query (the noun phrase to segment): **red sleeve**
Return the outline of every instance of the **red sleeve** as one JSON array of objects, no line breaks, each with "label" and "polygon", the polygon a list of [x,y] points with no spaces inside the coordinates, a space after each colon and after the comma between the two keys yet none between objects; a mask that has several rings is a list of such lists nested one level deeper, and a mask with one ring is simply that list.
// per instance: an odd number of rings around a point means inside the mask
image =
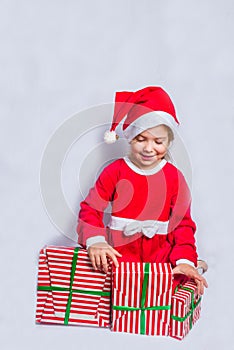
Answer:
[{"label": "red sleeve", "polygon": [[115,191],[117,180],[118,171],[117,170],[118,161],[116,161],[104,169],[97,180],[93,188],[91,188],[88,195],[85,200],[80,203],[80,208],[81,208],[79,213],[77,230],[78,236],[78,243],[85,247],[87,239],[94,236],[104,236],[108,242],[106,230],[104,226],[103,219],[104,212],[110,201],[112,201]]},{"label": "red sleeve", "polygon": [[187,184],[181,172],[178,171],[178,175],[174,187],[174,192],[172,197],[171,206],[171,214],[169,224],[169,238],[172,243],[173,247],[170,255],[170,259],[171,263],[175,266],[177,260],[181,259],[185,259],[189,260],[195,264],[196,267],[197,263],[197,255],[194,235],[196,230],[196,226],[193,220],[192,220],[190,211],[191,205],[191,197],[189,189]]}]

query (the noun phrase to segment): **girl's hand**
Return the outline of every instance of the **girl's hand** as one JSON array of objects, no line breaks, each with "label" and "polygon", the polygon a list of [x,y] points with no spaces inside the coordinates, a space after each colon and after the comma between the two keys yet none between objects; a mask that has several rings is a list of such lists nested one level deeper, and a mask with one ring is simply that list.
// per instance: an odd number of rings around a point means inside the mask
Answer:
[{"label": "girl's hand", "polygon": [[99,270],[104,272],[107,273],[108,269],[108,265],[107,258],[110,258],[113,262],[116,267],[120,266],[116,257],[121,257],[122,255],[116,250],[107,243],[105,242],[100,242],[92,245],[88,248],[88,253],[94,270]]},{"label": "girl's hand", "polygon": [[178,264],[173,270],[173,274],[183,274],[192,279],[194,279],[194,280],[197,285],[198,290],[198,294],[200,295],[204,294],[204,287],[208,288],[208,284],[205,278],[198,273],[197,269],[187,264],[185,264],[181,263],[183,264]]}]

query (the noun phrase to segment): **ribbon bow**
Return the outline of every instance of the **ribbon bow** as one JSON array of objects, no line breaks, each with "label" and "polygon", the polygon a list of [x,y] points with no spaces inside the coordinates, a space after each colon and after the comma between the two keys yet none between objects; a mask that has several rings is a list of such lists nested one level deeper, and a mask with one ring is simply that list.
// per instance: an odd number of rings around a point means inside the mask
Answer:
[{"label": "ribbon bow", "polygon": [[154,221],[156,220],[147,220],[141,221],[135,220],[135,221],[130,223],[126,225],[124,229],[124,233],[126,236],[130,236],[133,235],[138,232],[142,232],[143,234],[149,238],[151,238],[158,232],[159,228],[158,224]]}]

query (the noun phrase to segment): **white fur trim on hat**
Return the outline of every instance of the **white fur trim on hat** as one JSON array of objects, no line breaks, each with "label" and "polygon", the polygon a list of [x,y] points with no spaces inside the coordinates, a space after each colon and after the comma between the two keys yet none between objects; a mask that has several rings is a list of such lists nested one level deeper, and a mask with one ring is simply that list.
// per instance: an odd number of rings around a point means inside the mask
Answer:
[{"label": "white fur trim on hat", "polygon": [[123,132],[125,137],[129,142],[133,139],[138,135],[147,129],[155,127],[159,125],[166,125],[175,131],[178,127],[178,125],[173,117],[169,114],[165,112],[161,111],[156,111],[158,112],[152,111],[154,112],[147,113],[138,118],[127,127]]},{"label": "white fur trim on hat", "polygon": [[105,132],[104,136],[104,140],[107,144],[111,144],[115,142],[116,142],[117,138],[116,132],[114,131],[109,131],[109,130]]}]

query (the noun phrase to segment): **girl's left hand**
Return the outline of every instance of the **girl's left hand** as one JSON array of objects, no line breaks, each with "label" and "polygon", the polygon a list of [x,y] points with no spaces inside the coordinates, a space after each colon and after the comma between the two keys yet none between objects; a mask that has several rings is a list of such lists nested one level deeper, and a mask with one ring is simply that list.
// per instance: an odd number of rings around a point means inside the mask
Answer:
[{"label": "girl's left hand", "polygon": [[198,290],[198,294],[200,295],[204,294],[204,287],[208,288],[208,284],[205,278],[198,273],[197,269],[187,264],[181,263],[183,264],[178,264],[173,270],[173,274],[183,274],[187,276],[189,278],[194,279],[194,280],[197,285]]}]

